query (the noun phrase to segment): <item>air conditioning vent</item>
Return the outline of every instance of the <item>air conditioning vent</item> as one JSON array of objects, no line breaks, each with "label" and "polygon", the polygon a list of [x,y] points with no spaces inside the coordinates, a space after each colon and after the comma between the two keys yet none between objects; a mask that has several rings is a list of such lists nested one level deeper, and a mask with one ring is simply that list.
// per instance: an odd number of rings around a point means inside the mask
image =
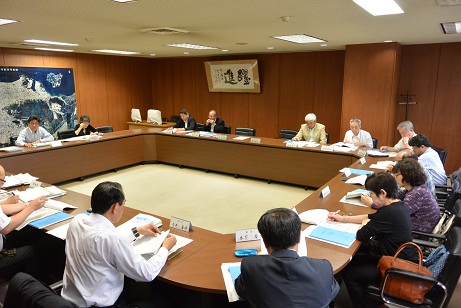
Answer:
[{"label": "air conditioning vent", "polygon": [[461,0],[436,0],[437,4],[442,7],[445,6],[450,6],[461,5]]},{"label": "air conditioning vent", "polygon": [[157,28],[149,28],[141,29],[140,32],[147,33],[158,34],[163,35],[180,34],[184,34],[189,33],[189,31],[181,29],[166,27],[159,27]]}]

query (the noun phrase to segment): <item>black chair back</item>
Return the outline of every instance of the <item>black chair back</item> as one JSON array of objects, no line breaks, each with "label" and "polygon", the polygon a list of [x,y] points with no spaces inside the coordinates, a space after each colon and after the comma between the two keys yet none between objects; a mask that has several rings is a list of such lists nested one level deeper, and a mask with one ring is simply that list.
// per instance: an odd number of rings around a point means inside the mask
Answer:
[{"label": "black chair back", "polygon": [[180,119],[181,121],[181,117],[179,116],[171,116],[170,120],[171,122],[175,122],[175,123],[179,121]]},{"label": "black chair back", "polygon": [[100,126],[102,127],[98,127],[94,128],[99,132],[102,133],[113,132],[113,127],[111,126]]},{"label": "black chair back", "polygon": [[281,129],[280,131],[279,138],[282,139],[291,139],[295,137],[297,135],[298,131],[294,130],[285,129]]},{"label": "black chair back", "polygon": [[70,130],[62,130],[57,132],[57,136],[59,140],[71,138],[76,136],[75,133],[76,132],[72,129]]},{"label": "black chair back", "polygon": [[18,137],[19,136],[11,136],[10,139],[10,144],[11,146],[15,146],[15,143]]},{"label": "black chair back", "polygon": [[196,123],[196,125],[195,130],[198,131],[204,131],[205,129],[205,124],[203,123]]},{"label": "black chair back", "polygon": [[433,149],[438,153],[442,163],[444,166],[447,157],[448,151],[444,149],[436,147],[432,147],[432,149]]},{"label": "black chair back", "polygon": [[326,134],[327,144],[331,143],[330,142],[330,136],[328,132],[324,133]]},{"label": "black chair back", "polygon": [[236,128],[235,130],[235,134],[237,135],[248,136],[255,136],[255,129],[251,128]]},{"label": "black chair back", "polygon": [[226,126],[228,125],[224,126],[224,133],[227,134],[231,134],[231,126]]},{"label": "black chair back", "polygon": [[376,149],[377,149],[378,143],[378,139],[377,139],[373,137],[372,138],[373,148]]}]

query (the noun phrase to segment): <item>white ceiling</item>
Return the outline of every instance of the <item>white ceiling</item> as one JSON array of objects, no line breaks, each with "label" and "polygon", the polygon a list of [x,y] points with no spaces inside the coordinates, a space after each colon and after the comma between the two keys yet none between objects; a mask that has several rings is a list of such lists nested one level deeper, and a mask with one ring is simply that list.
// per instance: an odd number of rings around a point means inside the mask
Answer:
[{"label": "white ceiling", "polygon": [[[372,43],[380,43],[388,39],[405,45],[414,44],[460,42],[461,34],[444,34],[439,23],[461,21],[461,0],[395,0],[406,13],[395,15],[374,17],[350,0],[140,0],[136,2],[123,4],[107,0],[0,0],[0,18],[19,20],[19,23],[0,26],[0,47],[21,48],[34,48],[21,45],[25,39],[36,39],[74,43],[80,44],[73,50],[80,53],[93,53],[92,49],[112,49],[142,52],[141,57],[154,53],[158,57],[181,57],[185,51],[190,51],[189,56],[204,56],[230,54],[271,53],[345,49],[345,45]],[[328,41],[328,46],[322,48],[319,43],[297,44],[274,39],[271,35],[306,34]],[[186,34],[162,35],[140,32],[141,28],[172,27],[190,31]],[[172,43],[190,43],[218,47],[218,50],[193,50],[164,46]],[[281,16],[290,16],[290,22],[282,22]],[[440,1],[459,5],[439,6]]]}]

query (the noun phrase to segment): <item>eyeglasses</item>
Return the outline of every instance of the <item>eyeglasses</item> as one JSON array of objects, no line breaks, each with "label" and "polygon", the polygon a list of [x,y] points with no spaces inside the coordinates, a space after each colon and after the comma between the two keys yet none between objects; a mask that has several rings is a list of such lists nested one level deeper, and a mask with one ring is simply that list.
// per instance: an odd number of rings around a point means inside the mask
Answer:
[{"label": "eyeglasses", "polygon": [[396,178],[400,175],[402,174],[400,173],[395,173],[392,175]]},{"label": "eyeglasses", "polygon": [[0,182],[1,180],[4,184],[6,181],[5,179],[0,179]]}]

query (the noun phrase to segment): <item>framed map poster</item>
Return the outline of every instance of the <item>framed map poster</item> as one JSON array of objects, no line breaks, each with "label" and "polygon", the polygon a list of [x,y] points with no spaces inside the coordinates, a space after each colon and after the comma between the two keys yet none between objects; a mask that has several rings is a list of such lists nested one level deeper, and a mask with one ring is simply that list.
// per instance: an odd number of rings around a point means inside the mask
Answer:
[{"label": "framed map poster", "polygon": [[204,62],[209,90],[211,92],[241,92],[260,93],[260,83],[258,69],[258,64],[257,60],[236,60],[234,61],[210,61]]}]

